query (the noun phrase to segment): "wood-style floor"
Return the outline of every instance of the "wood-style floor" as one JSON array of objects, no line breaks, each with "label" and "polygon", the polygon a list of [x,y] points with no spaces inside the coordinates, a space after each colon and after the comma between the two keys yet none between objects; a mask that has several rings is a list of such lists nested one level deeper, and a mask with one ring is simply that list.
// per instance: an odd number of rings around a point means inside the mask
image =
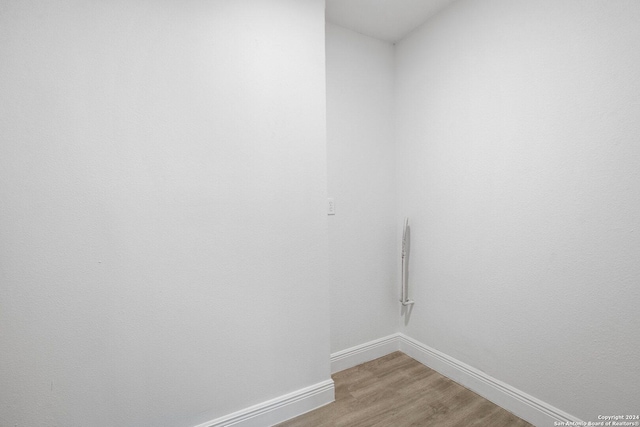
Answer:
[{"label": "wood-style floor", "polygon": [[524,427],[532,425],[449,379],[400,352],[395,352],[386,356],[343,371],[333,375],[335,386],[335,402],[313,411],[278,425],[278,427],[406,427],[410,426],[455,427],[487,426],[496,427]]}]

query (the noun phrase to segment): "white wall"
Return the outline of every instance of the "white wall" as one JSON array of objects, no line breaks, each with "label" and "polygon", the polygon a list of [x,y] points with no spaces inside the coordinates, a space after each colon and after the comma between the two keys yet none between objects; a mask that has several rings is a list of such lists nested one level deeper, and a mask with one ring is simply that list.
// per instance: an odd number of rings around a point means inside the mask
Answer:
[{"label": "white wall", "polygon": [[398,294],[396,283],[395,218],[396,208],[395,185],[395,148],[393,142],[393,45],[329,24],[326,29],[327,82],[327,137],[328,193],[336,202],[336,216],[329,216],[329,254],[332,288],[331,305],[331,351],[336,352],[397,332]]},{"label": "white wall", "polygon": [[0,425],[121,426],[190,426],[329,379],[329,300],[327,264],[324,21],[323,0],[171,1],[4,2],[0,9],[0,323]]},{"label": "white wall", "polygon": [[584,420],[596,420],[597,415],[637,413],[640,396],[640,309],[640,146],[638,139],[640,132],[640,2],[631,1],[465,1],[457,2],[397,46],[397,109],[399,217],[408,214],[412,219],[411,279],[415,304],[404,333]]}]

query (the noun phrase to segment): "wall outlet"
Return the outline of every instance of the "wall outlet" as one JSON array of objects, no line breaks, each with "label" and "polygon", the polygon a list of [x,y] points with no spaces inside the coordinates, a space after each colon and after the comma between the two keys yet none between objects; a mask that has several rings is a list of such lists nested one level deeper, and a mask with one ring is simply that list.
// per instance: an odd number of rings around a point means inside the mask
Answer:
[{"label": "wall outlet", "polygon": [[328,215],[335,215],[335,203],[333,198],[328,198]]}]

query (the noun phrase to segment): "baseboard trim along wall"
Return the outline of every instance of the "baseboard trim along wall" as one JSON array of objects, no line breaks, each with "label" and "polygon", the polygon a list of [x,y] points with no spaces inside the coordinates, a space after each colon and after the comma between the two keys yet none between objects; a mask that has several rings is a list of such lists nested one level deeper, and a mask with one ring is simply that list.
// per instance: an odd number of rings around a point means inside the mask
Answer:
[{"label": "baseboard trim along wall", "polygon": [[399,334],[394,334],[381,338],[331,354],[331,374],[335,373],[378,358],[399,350]]},{"label": "baseboard trim along wall", "polygon": [[229,426],[240,427],[259,427],[272,426],[328,404],[334,401],[334,380],[328,380],[250,407],[196,426],[194,427],[225,427]]},{"label": "baseboard trim along wall", "polygon": [[[401,351],[421,363],[469,389],[536,426],[548,426],[558,422],[582,423],[581,420],[555,407],[486,374],[481,371],[401,333],[397,333],[331,354],[331,369],[333,373],[364,363],[397,351]],[[199,425],[194,427],[258,427],[271,426],[311,411],[334,401],[334,384],[331,379],[279,397],[228,415]]]},{"label": "baseboard trim along wall", "polygon": [[453,380],[521,418],[537,426],[545,426],[554,425],[554,422],[566,422],[581,423],[581,420],[555,407],[486,374],[479,370],[441,352],[419,342],[401,333],[397,333],[335,353],[331,355],[331,367],[332,373],[378,358],[395,351],[401,351],[426,366]]}]

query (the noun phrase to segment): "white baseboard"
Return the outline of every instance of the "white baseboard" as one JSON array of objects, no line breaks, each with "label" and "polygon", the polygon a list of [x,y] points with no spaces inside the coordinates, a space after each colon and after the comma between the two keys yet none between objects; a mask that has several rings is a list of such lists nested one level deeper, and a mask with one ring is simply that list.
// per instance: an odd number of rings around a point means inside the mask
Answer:
[{"label": "white baseboard", "polygon": [[[553,406],[488,375],[483,372],[439,351],[421,343],[401,333],[397,333],[331,354],[331,369],[333,373],[364,363],[397,351],[401,351],[421,363],[473,391],[521,418],[539,427],[553,426],[555,422],[565,422],[582,423],[581,420]],[[271,426],[318,408],[334,401],[334,384],[331,379],[317,384],[196,426],[197,427],[258,427]]]},{"label": "white baseboard", "polygon": [[441,352],[419,342],[401,333],[397,333],[335,353],[331,355],[331,369],[333,373],[364,363],[397,351],[401,351],[421,363],[460,384],[519,417],[539,427],[553,426],[555,422],[568,422],[581,423],[581,420],[557,408],[507,384],[490,376],[483,372]]},{"label": "white baseboard", "polygon": [[335,373],[358,365],[378,358],[399,350],[399,340],[400,334],[397,333],[356,346],[331,354],[331,374]]},{"label": "white baseboard", "polygon": [[272,426],[330,403],[334,401],[334,380],[328,380],[290,393],[214,420],[200,424],[195,427],[225,427],[229,426],[240,427],[259,427]]},{"label": "white baseboard", "polygon": [[441,374],[453,380],[528,422],[539,427],[553,426],[555,422],[568,422],[581,423],[581,420],[557,408],[507,384],[490,376],[483,372],[417,341],[403,334],[399,334],[399,349],[404,353]]}]

